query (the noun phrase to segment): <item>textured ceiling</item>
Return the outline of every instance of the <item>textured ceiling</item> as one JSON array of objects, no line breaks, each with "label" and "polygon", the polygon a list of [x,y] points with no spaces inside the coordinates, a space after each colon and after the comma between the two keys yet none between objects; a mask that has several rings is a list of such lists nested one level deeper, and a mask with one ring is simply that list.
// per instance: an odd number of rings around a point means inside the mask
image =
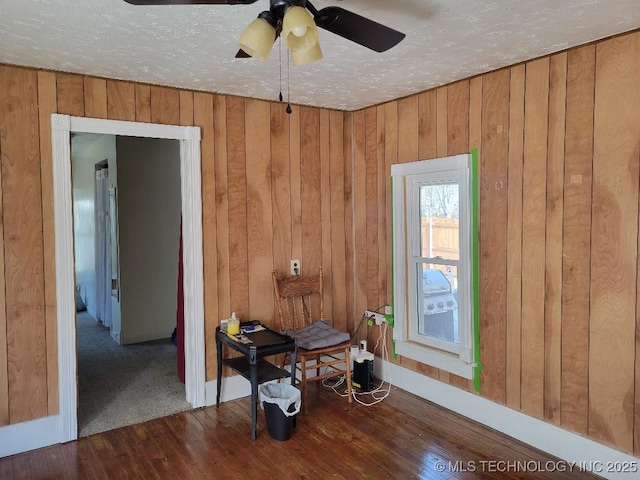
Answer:
[{"label": "textured ceiling", "polygon": [[282,66],[277,42],[267,62],[250,59],[235,59],[238,36],[259,12],[268,8],[268,0],[260,0],[252,5],[166,6],[133,6],[121,0],[0,0],[0,63],[28,66],[257,98],[276,100],[280,91],[294,103],[351,111],[421,91],[457,80],[640,27],[640,1],[634,0],[316,0],[312,2],[318,9],[331,5],[337,5],[406,33],[407,37],[397,46],[383,53],[377,53],[320,29],[320,41],[324,54],[323,60],[301,67],[287,67],[286,48],[282,48]]}]

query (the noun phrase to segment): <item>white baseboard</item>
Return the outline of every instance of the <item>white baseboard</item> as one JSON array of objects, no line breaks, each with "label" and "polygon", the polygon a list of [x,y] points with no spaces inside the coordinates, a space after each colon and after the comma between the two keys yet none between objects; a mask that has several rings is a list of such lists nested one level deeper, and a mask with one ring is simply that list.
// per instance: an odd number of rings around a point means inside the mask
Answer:
[{"label": "white baseboard", "polygon": [[30,421],[0,427],[0,458],[44,447],[63,442],[62,433],[62,424],[60,415],[54,415]]},{"label": "white baseboard", "polygon": [[[0,458],[9,456],[65,442],[63,435],[61,415],[54,415],[30,421],[0,427]],[[250,395],[250,383],[240,375],[224,378],[221,401],[224,402]],[[206,406],[215,405],[217,388],[215,380],[206,383]]]},{"label": "white baseboard", "polygon": [[[251,395],[251,389],[249,381],[239,375],[225,377],[222,382],[221,403],[224,402]],[[206,406],[211,406],[216,404],[217,385],[217,381],[213,380],[205,383],[205,402]]]},{"label": "white baseboard", "polygon": [[[493,402],[475,394],[462,390],[392,363],[388,364],[376,356],[374,364],[376,376],[400,388],[501,432],[567,462],[567,470],[570,466],[581,467],[607,479],[634,479],[640,477],[640,459],[596,442],[587,438],[534,418],[500,404]],[[628,467],[627,473],[615,471]],[[513,461],[513,459],[493,459],[497,461]]]},{"label": "white baseboard", "polygon": [[[224,377],[222,382],[221,403],[252,395],[251,394],[250,381],[239,375],[232,375],[234,376]],[[211,406],[216,404],[217,380],[206,382],[205,387],[206,406]],[[273,383],[278,381],[276,380],[264,383]],[[285,377],[284,380],[288,382],[289,377]],[[289,365],[284,368],[290,370]],[[310,374],[309,376],[315,376]]]}]

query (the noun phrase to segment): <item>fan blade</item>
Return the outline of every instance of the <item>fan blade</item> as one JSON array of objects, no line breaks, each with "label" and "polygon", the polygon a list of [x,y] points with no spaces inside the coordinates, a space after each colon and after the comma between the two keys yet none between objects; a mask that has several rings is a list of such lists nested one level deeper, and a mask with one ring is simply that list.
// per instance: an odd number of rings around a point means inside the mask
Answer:
[{"label": "fan blade", "polygon": [[251,4],[256,2],[258,0],[123,0],[126,2],[133,5],[173,5],[192,4],[196,5],[201,4],[227,4],[231,5],[242,4]]},{"label": "fan blade", "polygon": [[391,48],[396,45],[405,38],[405,34],[395,30],[369,19],[339,7],[331,6],[319,10],[314,16],[315,22],[317,26],[361,45],[377,52],[383,52]]}]

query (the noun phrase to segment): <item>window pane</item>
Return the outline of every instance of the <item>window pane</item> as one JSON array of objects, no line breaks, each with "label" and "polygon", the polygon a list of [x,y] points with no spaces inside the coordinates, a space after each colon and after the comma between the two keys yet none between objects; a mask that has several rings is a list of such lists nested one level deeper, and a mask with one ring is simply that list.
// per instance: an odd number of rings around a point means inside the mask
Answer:
[{"label": "window pane", "polygon": [[434,184],[420,187],[421,251],[421,256],[429,258],[459,259],[459,193],[457,184]]},{"label": "window pane", "polygon": [[439,265],[431,263],[422,263],[422,298],[421,305],[422,313],[418,330],[419,334],[434,338],[448,343],[459,344],[458,319],[457,266]]}]

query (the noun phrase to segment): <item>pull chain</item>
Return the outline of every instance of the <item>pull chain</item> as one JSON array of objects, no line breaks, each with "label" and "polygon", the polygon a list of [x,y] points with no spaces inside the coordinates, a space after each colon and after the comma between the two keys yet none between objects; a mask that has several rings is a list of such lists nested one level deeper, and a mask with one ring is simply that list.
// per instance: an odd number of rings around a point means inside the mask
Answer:
[{"label": "pull chain", "polygon": [[[290,103],[290,68],[289,70],[290,64],[289,51],[287,48],[287,105],[285,110],[287,114],[292,114],[292,109]],[[282,41],[279,37],[279,82],[280,86],[279,97],[279,101],[281,102],[283,101],[282,86]]]},{"label": "pull chain", "polygon": [[279,40],[279,82],[280,86],[279,97],[279,101],[281,102],[283,101],[282,88],[282,42],[280,38]]}]

